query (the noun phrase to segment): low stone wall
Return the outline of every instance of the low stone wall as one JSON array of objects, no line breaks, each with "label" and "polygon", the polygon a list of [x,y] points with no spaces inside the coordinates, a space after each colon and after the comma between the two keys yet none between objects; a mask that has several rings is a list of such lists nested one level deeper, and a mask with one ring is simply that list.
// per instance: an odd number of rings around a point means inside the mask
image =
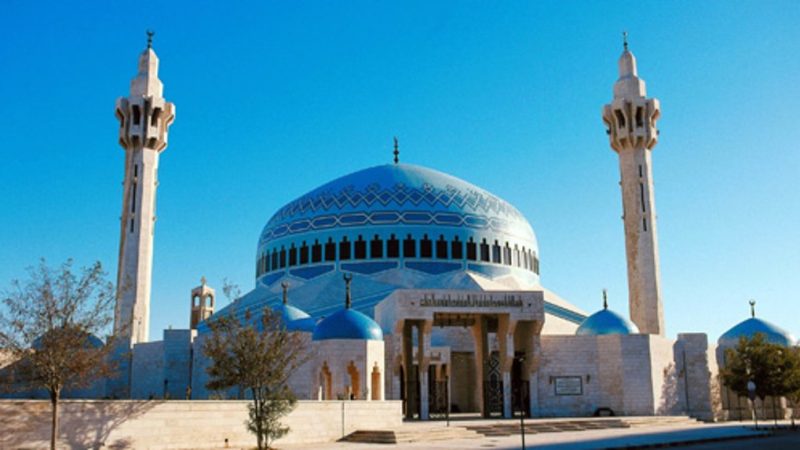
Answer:
[{"label": "low stone wall", "polygon": [[[70,448],[157,449],[189,449],[254,448],[256,443],[255,437],[245,429],[248,401],[203,401],[157,400],[145,401],[63,400],[61,406],[60,447]],[[299,401],[294,411],[284,418],[283,423],[291,428],[290,433],[276,443],[305,443],[326,442],[336,440],[358,429],[392,429],[402,424],[402,407],[400,401]],[[49,448],[50,422],[50,405],[48,401],[30,400],[0,400],[0,448]]]}]

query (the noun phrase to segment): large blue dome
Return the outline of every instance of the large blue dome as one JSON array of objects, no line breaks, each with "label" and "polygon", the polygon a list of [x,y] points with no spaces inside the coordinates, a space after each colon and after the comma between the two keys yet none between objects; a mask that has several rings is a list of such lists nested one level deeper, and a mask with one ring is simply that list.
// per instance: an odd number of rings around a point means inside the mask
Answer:
[{"label": "large blue dome", "polygon": [[[530,287],[538,284],[539,264],[538,247],[532,227],[515,207],[496,196],[465,181],[435,170],[408,164],[390,164],[368,168],[339,178],[313,190],[279,209],[266,224],[259,238],[256,261],[257,287],[270,290],[278,280],[291,279],[298,288],[305,282],[325,283],[326,276],[345,271],[378,278],[394,270],[391,279],[412,281],[419,286],[419,276],[438,277],[440,281],[429,287],[465,288],[465,280],[453,274],[470,272],[492,279],[514,279],[509,286]],[[298,303],[314,316],[325,312],[320,304],[311,304],[303,298]]]},{"label": "large blue dome", "polygon": [[793,346],[796,342],[795,338],[788,332],[771,323],[756,317],[752,317],[739,323],[727,331],[719,338],[718,343],[721,346],[731,347],[737,345],[740,337],[751,339],[758,333],[763,334],[768,342],[779,345],[786,346]]},{"label": "large blue dome", "polygon": [[383,334],[381,328],[375,321],[364,314],[355,310],[349,308],[345,308],[324,319],[318,323],[314,330],[312,339],[316,341],[322,340],[337,339],[378,340],[383,340]]},{"label": "large blue dome", "polygon": [[597,335],[620,334],[637,334],[639,331],[635,324],[634,324],[622,316],[608,309],[604,308],[588,317],[583,321],[576,331],[576,335]]}]

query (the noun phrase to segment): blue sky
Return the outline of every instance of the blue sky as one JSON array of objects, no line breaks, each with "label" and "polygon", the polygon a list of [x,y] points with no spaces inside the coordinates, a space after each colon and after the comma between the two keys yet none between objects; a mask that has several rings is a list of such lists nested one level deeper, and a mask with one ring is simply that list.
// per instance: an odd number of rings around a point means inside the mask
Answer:
[{"label": "blue sky", "polygon": [[162,328],[189,326],[189,291],[204,274],[216,288],[226,277],[246,289],[253,287],[255,246],[262,226],[281,205],[328,180],[365,167],[390,162],[392,135],[400,138],[402,160],[439,169],[475,183],[515,204],[530,220],[539,238],[543,284],[589,312],[601,307],[601,288],[608,287],[611,307],[627,313],[627,292],[617,157],[609,147],[600,116],[601,106],[610,100],[623,29],[627,31],[649,94],[662,100],[661,138],[653,157],[667,333],[707,331],[711,340],[748,315],[747,299],[757,299],[757,313],[800,336],[800,299],[795,285],[800,275],[800,126],[796,125],[800,85],[800,3],[723,1],[687,2],[484,2],[462,1],[378,2],[40,2],[5,0],[0,7],[0,38],[3,162],[0,166],[0,285],[5,286],[41,257],[54,264],[72,256],[83,266],[99,259],[115,277],[124,153],[118,145],[113,101],[127,93],[148,28],[154,28],[166,98],[177,105],[177,116],[160,166],[150,338],[159,340]]}]

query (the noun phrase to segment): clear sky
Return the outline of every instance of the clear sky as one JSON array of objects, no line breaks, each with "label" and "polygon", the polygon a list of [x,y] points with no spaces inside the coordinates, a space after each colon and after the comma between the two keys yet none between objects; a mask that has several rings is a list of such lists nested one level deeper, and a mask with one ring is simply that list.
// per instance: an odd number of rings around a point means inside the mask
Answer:
[{"label": "clear sky", "polygon": [[652,2],[634,1],[475,2],[467,1],[51,2],[4,0],[0,6],[0,80],[2,159],[0,166],[0,285],[5,286],[43,256],[54,265],[71,256],[82,266],[99,259],[115,278],[124,157],[113,112],[116,97],[127,95],[147,28],[153,28],[166,96],[178,109],[160,165],[151,314],[151,339],[160,339],[162,328],[189,326],[189,291],[204,274],[215,288],[227,277],[247,291],[254,285],[255,248],[262,226],[281,205],[322,183],[355,170],[391,161],[391,136],[400,137],[402,161],[439,169],[477,184],[516,205],[532,223],[540,244],[542,284],[588,312],[601,307],[601,288],[608,287],[611,307],[627,314],[627,290],[617,157],[609,147],[599,112],[610,98],[625,29],[650,95],[662,101],[661,137],[653,156],[667,332],[708,331],[711,340],[749,314],[747,299],[756,298],[758,314],[800,336],[800,165],[798,111],[800,87],[800,3],[755,1]]}]

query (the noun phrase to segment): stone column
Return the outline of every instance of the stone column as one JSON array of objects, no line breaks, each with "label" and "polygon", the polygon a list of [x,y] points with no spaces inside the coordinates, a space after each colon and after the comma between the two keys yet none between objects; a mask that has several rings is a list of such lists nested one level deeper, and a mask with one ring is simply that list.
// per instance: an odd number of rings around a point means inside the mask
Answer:
[{"label": "stone column", "polygon": [[488,347],[487,339],[485,318],[481,315],[471,328],[471,330],[475,344],[476,383],[475,396],[475,403],[480,405],[480,411],[482,416],[488,416],[488,411],[484,402],[485,360]]},{"label": "stone column", "polygon": [[429,373],[430,355],[429,355],[431,336],[432,321],[422,321],[417,323],[418,331],[418,343],[417,356],[420,378],[420,420],[426,420],[429,418]]},{"label": "stone column", "polygon": [[413,419],[414,413],[416,409],[415,396],[412,391],[415,387],[413,381],[415,378],[413,375],[414,368],[413,359],[413,343],[412,339],[413,329],[413,322],[405,320],[403,324],[402,349],[402,358],[404,374],[405,408],[406,406],[405,414],[407,419]]},{"label": "stone column", "polygon": [[511,372],[515,356],[514,333],[517,324],[517,320],[511,320],[508,315],[499,317],[498,324],[497,340],[499,345],[501,374],[503,383],[503,416],[510,419],[513,415],[513,402]]}]

